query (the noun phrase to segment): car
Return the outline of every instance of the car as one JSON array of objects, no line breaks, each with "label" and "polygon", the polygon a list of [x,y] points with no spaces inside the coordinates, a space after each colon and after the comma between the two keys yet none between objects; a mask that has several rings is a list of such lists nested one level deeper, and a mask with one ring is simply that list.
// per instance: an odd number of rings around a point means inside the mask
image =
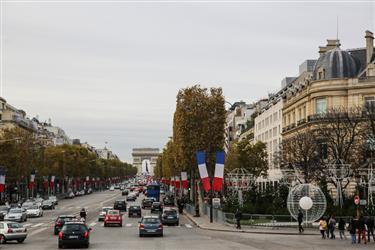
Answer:
[{"label": "car", "polygon": [[27,208],[26,213],[28,218],[29,217],[42,217],[43,215],[43,211],[41,207],[37,205],[33,205],[33,206]]},{"label": "car", "polygon": [[125,196],[129,194],[129,190],[126,189],[122,191],[122,196]]},{"label": "car", "polygon": [[5,215],[8,213],[9,209],[9,207],[4,205],[5,206],[0,206],[0,219],[1,221],[4,220]]},{"label": "car", "polygon": [[85,223],[77,221],[71,222],[66,222],[58,234],[58,248],[63,248],[66,246],[72,246],[79,247],[84,246],[82,247],[88,248],[89,247],[89,243],[90,235],[91,228],[88,228]]},{"label": "car", "polygon": [[163,199],[163,202],[164,206],[172,206],[176,205],[174,203],[174,201],[171,197],[167,196]]},{"label": "car", "polygon": [[163,209],[162,210],[162,206],[160,202],[153,202],[151,206],[151,213],[156,213],[154,212],[161,213]]},{"label": "car", "polygon": [[101,211],[99,212],[98,221],[104,221],[105,215],[106,215],[108,210],[112,210],[114,208],[110,207],[102,207]]},{"label": "car", "polygon": [[165,193],[165,192],[162,188],[160,191],[160,195],[164,195]]},{"label": "car", "polygon": [[43,210],[50,209],[55,209],[55,205],[53,201],[51,200],[44,200],[41,207],[42,207]]},{"label": "car", "polygon": [[109,191],[114,191],[115,190],[114,186],[111,186],[109,189]]},{"label": "car", "polygon": [[122,216],[119,210],[108,210],[106,215],[104,219],[104,227],[106,227],[111,224],[116,224],[122,227]]},{"label": "car", "polygon": [[86,193],[82,190],[78,190],[75,192],[75,196],[77,197],[82,196]]},{"label": "car", "polygon": [[120,186],[116,184],[114,187],[114,189],[120,189]]},{"label": "car", "polygon": [[113,209],[114,208],[115,210],[119,210],[121,212],[126,212],[126,204],[125,200],[116,200],[114,203]]},{"label": "car", "polygon": [[27,209],[29,207],[34,206],[32,205],[37,204],[33,201],[27,200],[29,201],[26,201],[23,203],[21,207]]},{"label": "car", "polygon": [[40,197],[36,197],[38,198],[34,199],[34,204],[39,205],[37,206],[41,206],[44,200],[44,199]]},{"label": "car", "polygon": [[22,224],[15,222],[7,221],[3,221],[5,222],[0,222],[0,235],[1,235],[0,239],[0,243],[3,244],[7,242],[8,241],[16,241],[19,243],[23,243],[27,236],[27,230]]},{"label": "car", "polygon": [[72,221],[77,219],[75,215],[59,215],[55,221],[54,230],[54,234],[57,235],[66,222]]},{"label": "car", "polygon": [[137,198],[135,194],[130,193],[127,197],[126,200],[127,201],[136,201]]},{"label": "car", "polygon": [[50,196],[49,195],[48,200],[50,200],[55,204],[53,205],[58,205],[58,200],[56,196]]},{"label": "car", "polygon": [[138,205],[132,205],[130,206],[129,207],[128,211],[128,215],[129,219],[131,217],[141,217],[141,207]]},{"label": "car", "polygon": [[15,221],[20,222],[27,221],[27,217],[26,210],[25,208],[11,208],[7,214],[4,218],[4,220],[9,221]]},{"label": "car", "polygon": [[167,208],[165,209],[164,209],[161,216],[161,220],[163,225],[174,225],[178,226],[179,224],[179,215],[176,209],[172,208]]},{"label": "car", "polygon": [[72,192],[68,192],[65,197],[65,199],[73,199],[75,196],[73,192],[71,191]]},{"label": "car", "polygon": [[86,192],[88,194],[92,194],[93,192],[92,188],[88,188]]},{"label": "car", "polygon": [[152,204],[154,201],[154,199],[152,198],[144,198],[142,201],[142,209],[151,208]]},{"label": "car", "polygon": [[123,185],[122,186],[121,184],[120,189],[122,192],[125,188],[125,186]]},{"label": "car", "polygon": [[158,216],[144,216],[141,220],[139,226],[139,236],[142,237],[146,235],[152,235],[163,236],[163,226]]}]

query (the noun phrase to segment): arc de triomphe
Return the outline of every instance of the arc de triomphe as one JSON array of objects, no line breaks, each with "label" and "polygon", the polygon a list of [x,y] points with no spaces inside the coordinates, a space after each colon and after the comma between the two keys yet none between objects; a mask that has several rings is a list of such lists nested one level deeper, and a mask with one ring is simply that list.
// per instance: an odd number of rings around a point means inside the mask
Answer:
[{"label": "arc de triomphe", "polygon": [[149,174],[152,175],[154,174],[154,167],[156,166],[157,158],[159,154],[159,149],[157,148],[133,148],[132,154],[133,162],[133,166],[137,168],[137,174],[142,174],[142,162],[145,160],[149,160],[150,164],[150,166],[148,166]]}]

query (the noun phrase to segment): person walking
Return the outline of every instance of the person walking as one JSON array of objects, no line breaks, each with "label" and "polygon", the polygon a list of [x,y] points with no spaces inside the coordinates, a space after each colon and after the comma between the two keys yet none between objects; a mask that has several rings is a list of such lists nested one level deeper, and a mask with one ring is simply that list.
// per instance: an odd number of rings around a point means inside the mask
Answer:
[{"label": "person walking", "polygon": [[343,218],[340,218],[338,224],[338,228],[341,241],[343,239],[347,240],[346,239],[345,230],[345,226],[346,224]]},{"label": "person walking", "polygon": [[327,225],[326,220],[322,217],[319,222],[319,229],[322,236],[322,239],[325,239],[326,238],[325,233]]},{"label": "person walking", "polygon": [[328,224],[329,230],[331,237],[330,239],[335,239],[335,235],[334,233],[336,222],[335,218],[333,217],[335,216],[331,216],[331,217]]},{"label": "person walking", "polygon": [[235,215],[236,222],[237,226],[236,224],[236,229],[241,229],[241,225],[240,222],[242,215],[241,211],[237,208]]},{"label": "person walking", "polygon": [[329,240],[330,236],[329,225],[330,216],[328,216],[325,218],[327,227],[326,228],[326,236]]},{"label": "person walking", "polygon": [[358,222],[354,216],[353,217],[350,222],[348,228],[349,234],[350,232],[351,240],[352,244],[355,244],[356,242],[356,234],[357,226]]},{"label": "person walking", "polygon": [[367,244],[366,230],[366,226],[365,221],[363,217],[364,216],[361,216],[358,222],[358,244],[362,243],[361,242],[361,239],[363,239],[365,244]]},{"label": "person walking", "polygon": [[303,214],[301,210],[299,208],[299,212],[297,217],[298,221],[299,233],[303,233],[304,231],[303,226],[302,228],[303,218]]},{"label": "person walking", "polygon": [[370,241],[370,236],[372,235],[373,240],[375,241],[374,230],[374,218],[370,216],[366,218],[367,231],[368,241],[369,243]]}]

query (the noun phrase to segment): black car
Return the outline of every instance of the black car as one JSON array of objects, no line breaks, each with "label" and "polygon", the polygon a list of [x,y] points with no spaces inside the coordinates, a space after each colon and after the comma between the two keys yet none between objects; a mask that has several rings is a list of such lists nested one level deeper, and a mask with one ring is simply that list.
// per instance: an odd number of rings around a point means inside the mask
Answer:
[{"label": "black car", "polygon": [[57,235],[66,222],[69,222],[76,219],[76,216],[74,215],[59,215],[55,222],[54,229],[54,234]]},{"label": "black car", "polygon": [[136,201],[137,198],[135,194],[133,194],[135,195],[131,194],[127,196],[126,201]]},{"label": "black car", "polygon": [[125,196],[129,194],[129,191],[127,190],[123,190],[122,192],[122,196]]},{"label": "black car", "polygon": [[7,206],[0,206],[0,220],[3,221],[6,214],[8,213],[9,209]]},{"label": "black car", "polygon": [[142,209],[149,208],[151,208],[152,204],[153,204],[154,200],[153,198],[146,198],[142,200]]},{"label": "black car", "polygon": [[89,246],[89,241],[91,228],[89,228],[82,222],[67,222],[62,228],[60,232],[59,231],[58,242],[58,248],[63,248],[66,246],[83,246],[86,248],[90,247]]},{"label": "black car", "polygon": [[174,205],[174,201],[170,196],[169,198],[168,196],[164,198],[163,202],[164,206],[174,206],[175,204]]},{"label": "black car", "polygon": [[125,200],[116,200],[114,204],[114,208],[115,210],[119,210],[121,212],[126,212],[126,204]]},{"label": "black car", "polygon": [[161,213],[162,211],[162,206],[160,202],[153,202],[151,206],[151,213],[156,213],[154,212]]},{"label": "black car", "polygon": [[157,216],[144,216],[141,220],[139,226],[139,236],[142,237],[148,235],[164,236],[163,235],[163,226],[160,220]]},{"label": "black car", "polygon": [[44,200],[42,203],[42,208],[43,210],[48,209],[55,209],[55,203],[51,200]]},{"label": "black car", "polygon": [[141,217],[141,207],[138,205],[133,205],[129,207],[128,213],[128,217]]},{"label": "black car", "polygon": [[164,209],[164,210],[161,216],[161,220],[164,225],[174,225],[178,226],[179,224],[179,218],[178,213],[175,209],[169,208],[168,209]]}]

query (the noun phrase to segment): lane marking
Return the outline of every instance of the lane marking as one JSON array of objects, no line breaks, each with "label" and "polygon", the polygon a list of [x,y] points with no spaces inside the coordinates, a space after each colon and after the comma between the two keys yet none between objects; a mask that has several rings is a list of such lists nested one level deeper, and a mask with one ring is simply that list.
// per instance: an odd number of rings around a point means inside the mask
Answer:
[{"label": "lane marking", "polygon": [[42,232],[48,228],[44,227],[39,229],[38,229],[28,234],[28,236],[31,236]]},{"label": "lane marking", "polygon": [[31,223],[28,223],[23,225],[24,227],[28,227],[32,225]]},{"label": "lane marking", "polygon": [[38,227],[44,224],[45,223],[40,223],[36,224],[30,227],[33,228]]},{"label": "lane marking", "polygon": [[186,224],[184,225],[188,228],[192,228],[192,225],[188,224]]},{"label": "lane marking", "polygon": [[129,223],[127,225],[126,223],[126,227],[131,227],[133,225]]},{"label": "lane marking", "polygon": [[93,227],[98,223],[95,222],[91,222],[93,223],[89,224],[89,227]]}]

